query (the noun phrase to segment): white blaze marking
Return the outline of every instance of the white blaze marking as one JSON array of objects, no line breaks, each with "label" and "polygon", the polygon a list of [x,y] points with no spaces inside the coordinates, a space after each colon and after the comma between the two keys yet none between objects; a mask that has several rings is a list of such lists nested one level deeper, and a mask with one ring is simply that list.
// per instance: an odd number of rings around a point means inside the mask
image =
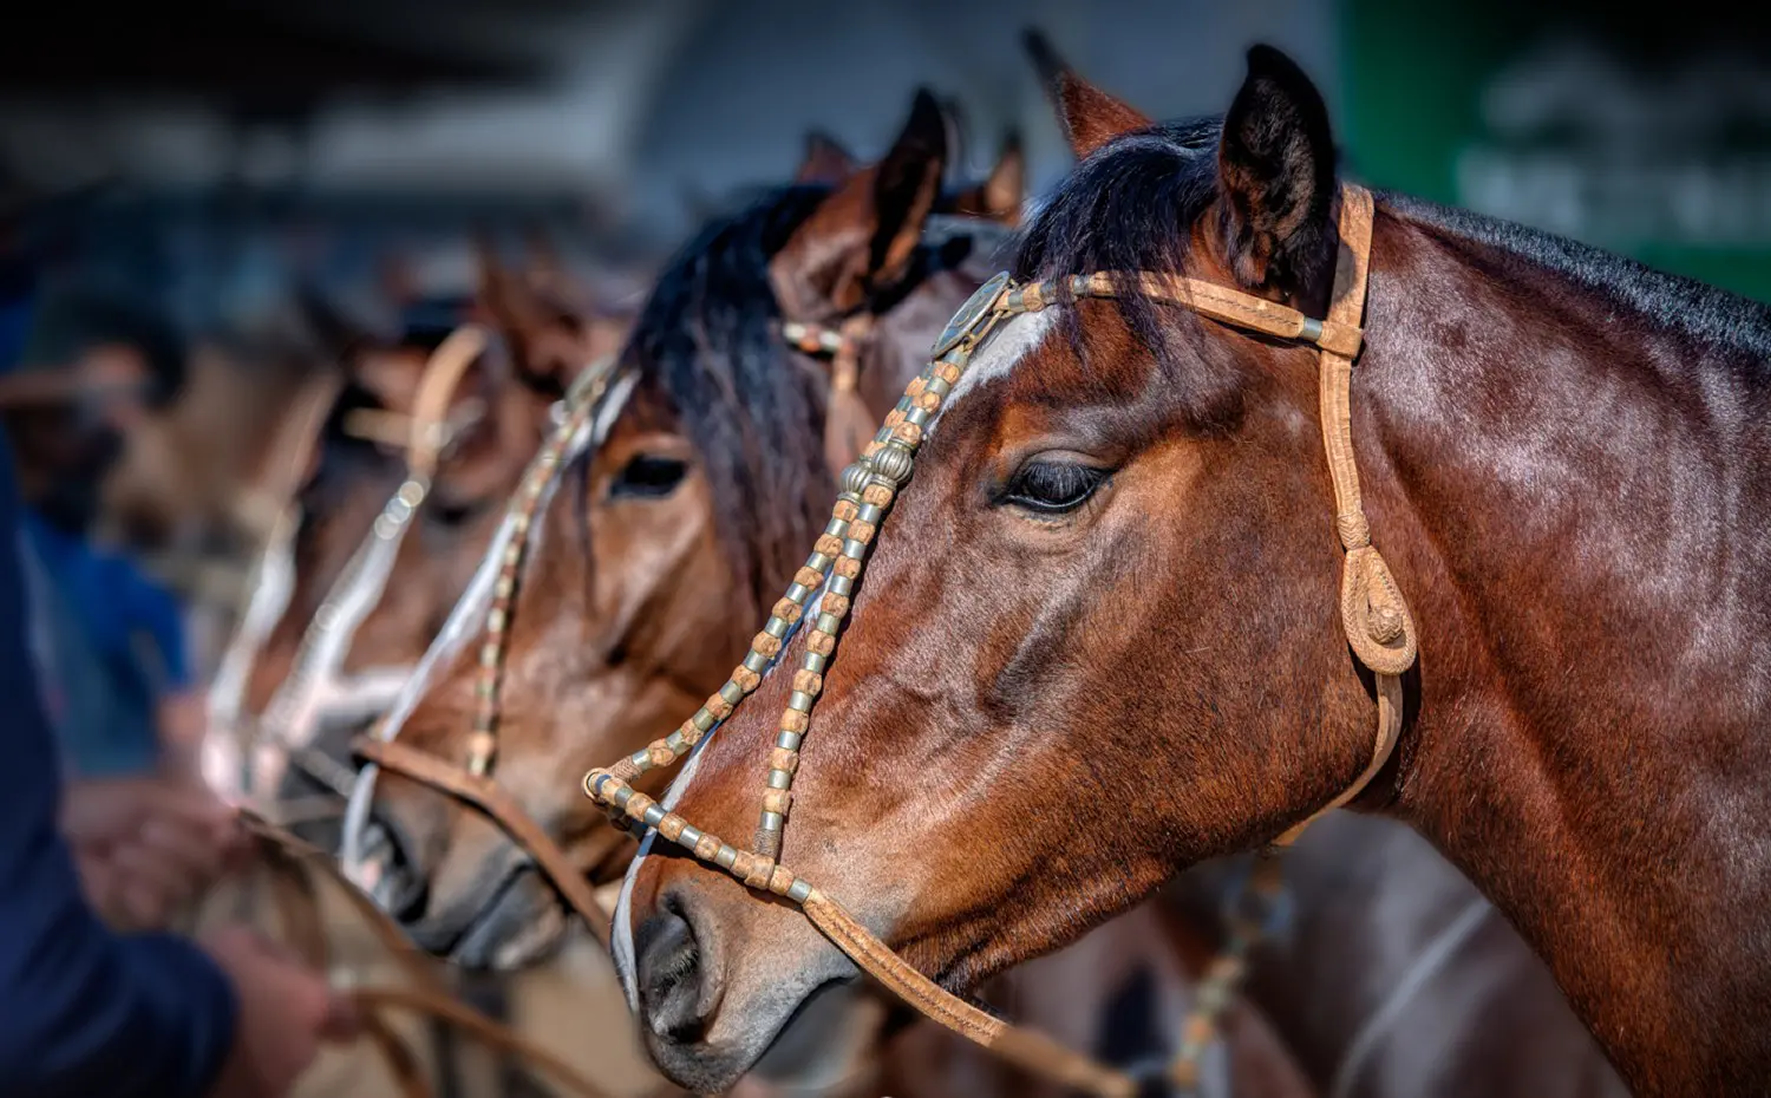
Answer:
[{"label": "white blaze marking", "polygon": [[925,439],[930,435],[943,416],[976,388],[988,382],[1010,375],[1024,358],[1041,344],[1056,323],[1057,309],[1048,308],[1039,312],[1018,314],[1005,321],[975,354],[934,417],[924,428]]}]

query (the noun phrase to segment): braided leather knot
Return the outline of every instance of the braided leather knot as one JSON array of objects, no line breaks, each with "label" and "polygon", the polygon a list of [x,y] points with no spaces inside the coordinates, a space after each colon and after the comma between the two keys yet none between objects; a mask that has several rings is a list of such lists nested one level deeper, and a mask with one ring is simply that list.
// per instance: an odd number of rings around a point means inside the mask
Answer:
[{"label": "braided leather knot", "polygon": [[1371,545],[1371,538],[1368,522],[1364,514],[1359,511],[1337,514],[1336,521],[1337,531],[1344,548],[1349,551]]},{"label": "braided leather knot", "polygon": [[1367,545],[1350,550],[1345,557],[1341,596],[1343,625],[1349,644],[1364,665],[1379,674],[1399,675],[1413,664],[1416,654],[1416,640],[1409,610],[1384,560],[1374,547]]}]

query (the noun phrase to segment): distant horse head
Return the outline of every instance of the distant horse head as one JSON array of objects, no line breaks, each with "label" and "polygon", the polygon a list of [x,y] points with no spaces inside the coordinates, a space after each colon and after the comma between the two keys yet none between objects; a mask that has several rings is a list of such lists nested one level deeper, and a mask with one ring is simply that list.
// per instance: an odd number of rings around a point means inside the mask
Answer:
[{"label": "distant horse head", "polygon": [[[255,786],[271,794],[280,781],[283,751],[318,746],[324,758],[343,759],[345,740],[386,707],[464,590],[502,517],[502,505],[551,423],[551,412],[575,373],[615,343],[619,312],[598,308],[555,266],[512,271],[488,244],[481,252],[481,286],[474,302],[409,302],[399,336],[377,338],[316,301],[308,303],[315,322],[346,363],[347,382],[326,419],[312,467],[293,503],[299,518],[292,537],[288,594],[245,679],[244,710],[258,717],[268,740]],[[478,316],[489,336],[462,368],[441,379],[431,374],[451,332]],[[425,470],[415,470],[414,418],[428,399],[444,433]],[[304,756],[332,774],[325,784],[342,787],[344,770]]]},{"label": "distant horse head", "polygon": [[[876,164],[859,169],[829,141],[812,141],[800,179],[706,225],[675,257],[650,293],[586,448],[568,463],[535,521],[508,621],[499,609],[502,655],[484,645],[439,652],[436,672],[397,731],[401,745],[459,764],[469,757],[476,714],[494,693],[495,779],[593,880],[615,877],[633,852],[632,842],[561,778],[612,752],[631,750],[691,711],[744,646],[746,625],[793,574],[835,491],[833,454],[842,454],[857,416],[872,425],[893,400],[947,314],[977,286],[997,233],[988,223],[943,215],[947,135],[937,104],[923,93],[891,150]],[[519,846],[488,819],[425,785],[384,773],[374,803],[385,866],[383,897],[423,945],[469,964],[508,966],[525,962],[550,945],[565,923],[556,897]],[[476,638],[487,617],[482,607],[457,642]],[[498,667],[496,687],[487,687],[486,660]]]}]

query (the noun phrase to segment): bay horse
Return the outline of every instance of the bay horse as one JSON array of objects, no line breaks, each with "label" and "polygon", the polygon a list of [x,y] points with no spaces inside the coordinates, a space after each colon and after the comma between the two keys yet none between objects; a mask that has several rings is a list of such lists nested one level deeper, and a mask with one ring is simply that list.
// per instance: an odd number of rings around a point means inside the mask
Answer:
[{"label": "bay horse", "polygon": [[[406,330],[396,339],[375,336],[314,300],[307,309],[344,357],[348,379],[326,420],[315,460],[294,502],[300,517],[293,536],[280,614],[237,671],[240,710],[263,721],[277,716],[276,701],[289,701],[291,671],[302,658],[332,664],[297,677],[336,680],[318,709],[300,702],[297,716],[278,723],[271,759],[288,746],[317,749],[302,756],[325,771],[333,793],[348,790],[345,741],[389,704],[464,589],[496,527],[503,502],[550,424],[550,412],[575,372],[616,345],[627,323],[619,310],[598,306],[563,272],[548,264],[521,271],[507,267],[488,239],[480,245],[481,284],[474,302],[410,307]],[[456,326],[478,318],[492,337],[446,396],[452,439],[439,457],[427,493],[404,527],[396,525],[386,570],[353,568],[389,530],[385,513],[411,471],[407,430],[433,354]],[[280,764],[273,763],[256,781],[261,795],[291,795],[309,788],[313,774],[284,789]],[[316,651],[315,620],[325,606],[341,636],[325,655]],[[360,604],[349,621],[338,609],[353,600]],[[299,690],[324,689],[326,684],[301,682]]]},{"label": "bay horse", "polygon": [[[1223,120],[1162,126],[1079,80],[1063,88],[1068,135],[1082,162],[1031,224],[1005,286],[955,320],[959,343],[1000,321],[944,403],[867,569],[798,769],[775,903],[680,856],[637,859],[617,910],[617,958],[656,1061],[684,1085],[713,1090],[744,1071],[809,994],[858,970],[789,903],[839,896],[854,927],[956,990],[1064,943],[1202,859],[1275,842],[1340,797],[1411,824],[1477,885],[1535,949],[1636,1093],[1751,1094],[1771,1075],[1771,1038],[1759,1021],[1771,996],[1771,866],[1753,827],[1770,806],[1771,557],[1755,537],[1771,520],[1771,492],[1758,474],[1771,450],[1771,309],[1573,243],[1397,195],[1379,196],[1362,245],[1361,195],[1341,186],[1326,108],[1310,80],[1280,52],[1259,46]],[[755,790],[775,761],[776,721],[794,686],[778,674],[721,734],[704,739],[661,807],[632,795],[632,810],[739,837],[756,827]],[[1380,645],[1412,639],[1419,659],[1373,676],[1370,649],[1347,625],[1364,613]],[[1344,608],[1334,586],[1347,549],[1375,544],[1390,563],[1372,562]],[[1364,522],[1334,502],[1352,465],[1364,470]],[[1348,397],[1313,348],[1357,361]],[[1320,398],[1345,442],[1325,464]],[[1397,735],[1373,749],[1374,710]]]}]

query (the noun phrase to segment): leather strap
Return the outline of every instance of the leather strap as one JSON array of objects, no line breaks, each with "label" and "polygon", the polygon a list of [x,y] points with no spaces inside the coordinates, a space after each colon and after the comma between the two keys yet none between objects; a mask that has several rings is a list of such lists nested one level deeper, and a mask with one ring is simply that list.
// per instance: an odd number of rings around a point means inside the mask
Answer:
[{"label": "leather strap", "polygon": [[486,331],[471,323],[455,329],[436,349],[427,363],[414,400],[408,449],[409,477],[427,479],[434,474],[442,451],[448,444],[449,409],[456,391],[467,370],[486,348],[488,341]]},{"label": "leather strap", "polygon": [[388,917],[343,876],[333,860],[314,847],[245,811],[240,818],[248,833],[258,840],[277,888],[280,915],[291,940],[291,944],[309,965],[324,971],[328,966],[329,949],[321,929],[317,892],[305,870],[313,868],[334,881],[417,986],[410,988],[356,988],[351,994],[363,1017],[365,1038],[376,1045],[404,1098],[427,1098],[432,1092],[415,1056],[383,1017],[390,1010],[414,1011],[453,1025],[492,1047],[537,1068],[580,1098],[607,1098],[604,1091],[557,1056],[451,996],[429,958],[415,951]]},{"label": "leather strap", "polygon": [[[1140,272],[1131,276],[1106,272],[1071,279],[1072,291],[1078,296],[1109,298],[1119,296],[1129,277],[1141,295],[1181,307],[1246,330],[1259,332],[1283,339],[1309,341],[1324,349],[1350,358],[1356,355],[1363,339],[1358,311],[1318,321],[1291,307],[1201,279],[1156,272]],[[1051,303],[1034,298],[1035,285],[1024,291],[1024,309],[1036,309]]]},{"label": "leather strap", "polygon": [[[1403,695],[1400,678],[1417,656],[1416,632],[1409,609],[1379,551],[1371,544],[1370,529],[1363,509],[1351,429],[1350,387],[1353,355],[1322,344],[1319,369],[1319,398],[1322,436],[1336,504],[1336,529],[1345,552],[1340,597],[1343,629],[1355,657],[1374,674],[1378,707],[1377,728],[1370,760],[1355,781],[1330,802],[1280,836],[1274,844],[1288,846],[1316,819],[1356,798],[1380,772],[1392,754],[1402,729]],[[1333,293],[1326,327],[1356,325],[1364,313],[1373,213],[1371,194],[1362,188],[1346,186],[1340,194],[1339,249]]]},{"label": "leather strap", "polygon": [[925,1016],[1016,1065],[1051,1080],[1105,1098],[1135,1098],[1139,1085],[1132,1077],[1071,1050],[1036,1031],[1012,1025],[945,991],[892,951],[839,904],[814,888],[801,906],[809,920],[864,971]]},{"label": "leather strap", "polygon": [[585,876],[574,868],[570,860],[512,796],[489,777],[476,776],[437,757],[398,743],[362,736],[352,743],[355,753],[389,771],[393,771],[455,797],[491,817],[531,855],[602,947],[609,946],[609,914],[599,903]]}]

